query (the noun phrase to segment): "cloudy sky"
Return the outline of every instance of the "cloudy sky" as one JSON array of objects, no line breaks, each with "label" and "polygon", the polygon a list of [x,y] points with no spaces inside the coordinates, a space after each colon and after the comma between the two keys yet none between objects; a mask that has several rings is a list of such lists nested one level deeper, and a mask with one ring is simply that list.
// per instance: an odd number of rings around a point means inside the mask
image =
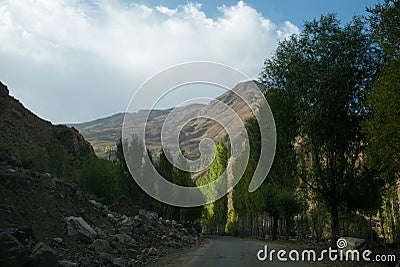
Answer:
[{"label": "cloudy sky", "polygon": [[149,0],[62,0],[0,0],[0,81],[8,85],[11,94],[17,98],[28,108],[40,116],[55,123],[81,122],[103,117],[124,111],[136,89],[149,77],[169,66],[190,61],[213,61],[229,65],[241,71],[251,78],[257,78],[265,58],[270,56],[280,40],[301,30],[303,22],[318,18],[320,14],[334,11],[343,22],[348,22],[353,15],[366,15],[365,7],[372,7],[376,1],[371,0],[357,1],[290,0],[206,1],[168,0],[161,1]]}]

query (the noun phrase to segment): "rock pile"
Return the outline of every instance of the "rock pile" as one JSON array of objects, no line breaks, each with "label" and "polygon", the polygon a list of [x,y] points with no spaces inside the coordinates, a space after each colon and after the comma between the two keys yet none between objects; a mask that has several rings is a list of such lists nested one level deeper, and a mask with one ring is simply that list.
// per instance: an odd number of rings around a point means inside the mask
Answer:
[{"label": "rock pile", "polygon": [[20,227],[18,228],[12,228],[0,229],[0,266],[49,266],[57,266],[58,260],[57,256],[53,249],[41,242],[35,244],[32,228],[28,227]]},{"label": "rock pile", "polygon": [[122,208],[118,211],[112,210],[108,206],[85,197],[83,193],[78,190],[76,184],[53,177],[49,174],[44,174],[16,167],[12,167],[3,162],[0,166],[0,197],[3,201],[0,205],[0,266],[62,266],[66,267],[77,266],[147,266],[157,262],[160,257],[173,255],[193,246],[201,245],[202,238],[196,225],[189,222],[179,222],[160,218],[157,213],[133,207],[125,215]]},{"label": "rock pile", "polygon": [[[144,266],[170,252],[171,249],[177,249],[200,244],[202,238],[195,226],[191,222],[179,223],[173,220],[165,220],[161,218],[154,212],[140,209],[138,214],[132,217],[109,210],[107,206],[92,200],[91,202],[95,207],[113,226],[113,232],[105,230],[98,226],[93,227],[88,224],[80,217],[75,217],[71,216],[66,218],[68,235],[77,241],[86,244],[85,251],[86,260],[82,263],[82,255],[73,255],[67,251],[69,253],[62,253],[62,258],[70,263],[89,264],[94,266],[98,265],[125,266]],[[53,244],[60,249],[63,247],[62,243]]]}]

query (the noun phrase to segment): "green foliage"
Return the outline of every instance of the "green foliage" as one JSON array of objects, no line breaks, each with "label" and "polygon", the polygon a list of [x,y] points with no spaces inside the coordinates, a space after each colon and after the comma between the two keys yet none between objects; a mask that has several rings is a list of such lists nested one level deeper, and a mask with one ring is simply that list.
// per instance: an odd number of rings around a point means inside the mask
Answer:
[{"label": "green foliage", "polygon": [[311,208],[309,213],[311,218],[311,226],[313,234],[316,239],[317,240],[321,240],[326,234],[328,232],[327,229],[329,229],[330,212],[329,210],[324,203],[316,202],[314,206],[312,207]]},{"label": "green foliage", "polygon": [[295,171],[297,163],[293,144],[297,133],[297,127],[289,96],[285,91],[273,89],[266,91],[266,97],[274,114],[277,132],[277,144],[274,162],[267,178],[258,190],[252,193],[248,193],[248,187],[256,167],[259,162],[260,144],[260,132],[258,124],[255,119],[249,119],[246,124],[249,140],[248,148],[244,143],[244,149],[250,149],[250,156],[249,161],[246,166],[242,166],[244,154],[240,155],[232,168],[245,168],[245,172],[242,178],[233,190],[233,202],[234,208],[240,218],[251,218],[255,220],[262,214],[266,213],[273,218],[273,238],[276,238],[277,232],[278,220],[282,219],[286,224],[286,229],[287,235],[289,235],[294,215],[300,212],[302,205],[297,194],[296,189],[299,183]]},{"label": "green foliage", "polygon": [[273,165],[268,176],[268,181],[269,185],[268,194],[271,202],[266,205],[266,211],[274,217],[279,217],[283,218],[286,224],[286,237],[289,238],[291,224],[294,216],[299,213],[302,205],[296,190],[299,185],[299,179],[296,174],[297,170],[297,164],[294,144],[298,133],[298,127],[295,112],[293,108],[294,102],[293,96],[290,95],[288,91],[276,89],[271,89],[266,92],[266,97],[273,112],[276,125],[277,141],[275,156]]},{"label": "green foliage", "polygon": [[54,176],[68,179],[72,179],[75,175],[72,164],[72,159],[70,154],[62,147],[60,143],[55,140],[51,139],[46,143],[44,148],[38,148],[30,151],[26,151],[22,156],[22,163],[25,168],[33,168],[42,171],[50,172]]},{"label": "green foliage", "polygon": [[384,2],[376,5],[373,9],[367,9],[370,13],[369,19],[372,30],[372,37],[378,44],[382,49],[386,55],[385,60],[387,61],[398,60],[400,55],[400,26],[399,22],[400,14],[400,0],[384,0]]},{"label": "green foliage", "polygon": [[[203,226],[207,229],[219,231],[224,228],[226,223],[227,213],[227,195],[211,203],[204,205],[201,220]],[[206,176],[201,178],[197,182],[197,186],[201,186],[212,182],[218,179],[224,172],[227,166],[228,160],[228,152],[226,148],[223,143],[217,142],[214,147],[214,153],[215,157],[213,161],[210,166],[210,170]],[[216,193],[216,192],[203,191],[203,193],[208,199]]]},{"label": "green foliage", "polygon": [[93,155],[89,155],[83,159],[81,166],[78,173],[78,181],[81,188],[85,191],[93,194],[96,198],[104,203],[109,204],[113,202],[116,197],[118,197],[117,192],[118,178],[120,173],[117,167],[110,161],[104,159],[100,159]]},{"label": "green foliage", "polygon": [[[81,152],[74,161],[70,154],[55,140],[50,140],[44,148],[28,151],[22,157],[23,164],[25,168],[33,168],[42,171],[49,172],[54,176],[65,179],[73,180],[78,183],[81,190],[87,193],[92,198],[107,204],[111,203],[117,198],[122,195],[128,196],[134,205],[153,210],[171,219],[182,220],[189,220],[196,221],[200,216],[201,212],[201,208],[179,208],[165,205],[152,198],[139,187],[128,168],[123,151],[125,149],[130,164],[131,170],[137,179],[144,179],[151,173],[150,169],[153,164],[150,152],[148,152],[150,162],[144,158],[142,141],[134,135],[128,144],[123,148],[122,140],[119,140],[115,147],[117,161],[113,162],[108,160],[98,158],[93,154]],[[168,160],[165,154],[161,153],[159,162],[155,165],[162,175],[174,183],[185,186],[195,186],[191,179],[191,173],[175,169]]]},{"label": "green foliage", "polygon": [[330,210],[332,222],[332,236],[336,238],[339,234],[339,224],[338,207],[346,203],[344,191],[349,190],[354,183],[350,181],[360,178],[363,174],[360,159],[363,146],[363,136],[360,130],[360,123],[365,117],[365,110],[363,104],[366,90],[370,89],[377,70],[377,54],[369,36],[366,32],[364,22],[357,18],[342,28],[339,21],[333,14],[329,14],[317,20],[305,23],[303,32],[280,43],[275,54],[272,58],[265,61],[265,68],[262,74],[262,80],[269,88],[285,91],[290,104],[296,126],[301,139],[301,155],[309,156],[302,180],[326,203]]},{"label": "green foliage", "polygon": [[170,182],[173,182],[174,178],[173,176],[174,168],[173,164],[167,159],[172,157],[169,155],[168,154],[168,158],[166,154],[169,153],[168,151],[164,150],[162,150],[159,157],[159,161],[157,165],[156,164],[156,168],[160,175]]},{"label": "green foliage", "polygon": [[[172,157],[171,156],[171,155],[166,156],[169,152],[166,150],[162,150],[161,149],[158,163],[156,165],[156,169],[161,176],[165,179],[173,183],[176,179],[174,165],[167,159]],[[165,204],[162,204],[162,216],[167,219],[174,219],[179,220],[180,215],[179,212],[179,208],[177,207]],[[169,193],[176,199],[180,198],[179,197],[179,195],[175,191]]]},{"label": "green foliage", "polygon": [[[242,157],[244,157],[242,153],[235,162],[233,166],[234,169],[240,169],[245,168],[245,172],[233,190],[233,205],[234,209],[238,214],[239,218],[244,218],[250,215],[254,212],[258,212],[262,210],[263,205],[264,201],[258,197],[260,197],[259,191],[260,193],[261,188],[251,194],[248,190],[248,187],[250,183],[253,174],[255,170],[257,161],[251,156],[246,166],[243,166],[244,161]],[[239,173],[235,170],[234,170],[233,173]],[[245,149],[248,149],[248,146],[245,146]],[[239,177],[235,177],[236,180]]]},{"label": "green foliage", "polygon": [[400,168],[400,118],[399,114],[400,106],[400,30],[399,22],[400,12],[400,1],[385,1],[384,4],[376,5],[374,9],[370,10],[371,14],[370,19],[373,36],[375,40],[382,49],[384,53],[383,69],[374,86],[369,92],[367,99],[368,107],[371,113],[369,118],[363,125],[368,141],[367,160],[371,168],[377,169],[384,180],[389,183],[394,183],[399,178]]},{"label": "green foliage", "polygon": [[[150,209],[155,211],[166,219],[171,219],[183,221],[186,220],[196,221],[200,216],[201,208],[180,208],[162,203],[152,198],[138,186],[135,179],[132,177],[125,160],[125,155],[130,163],[130,169],[137,179],[148,179],[153,172],[153,166],[165,178],[173,183],[185,186],[195,186],[191,179],[191,173],[176,169],[168,159],[166,154],[168,152],[158,148],[159,161],[154,162],[150,152],[146,151],[150,160],[146,159],[143,154],[144,149],[141,141],[137,136],[133,136],[129,143],[124,141],[126,147],[122,148],[123,144],[120,139],[117,145],[117,164],[122,174],[118,179],[118,194],[123,194],[129,197],[134,204],[143,208]],[[123,150],[127,153],[124,155]],[[180,196],[176,195],[177,199]],[[175,194],[173,191],[171,194]]]},{"label": "green foliage", "polygon": [[80,153],[77,159],[73,160],[72,157],[58,141],[51,139],[46,143],[44,148],[26,152],[23,156],[23,163],[25,168],[34,168],[43,171],[50,172],[53,176],[74,181],[77,182],[82,190],[87,192],[94,197],[106,203],[111,203],[117,195],[117,179],[120,175],[117,167],[112,162],[97,158],[94,154]]},{"label": "green foliage", "polygon": [[386,239],[390,242],[397,242],[400,240],[399,229],[399,196],[396,192],[396,188],[399,186],[400,172],[400,118],[399,114],[400,106],[400,28],[399,20],[400,16],[400,2],[396,0],[387,0],[381,4],[377,4],[373,9],[369,10],[371,14],[369,18],[371,26],[373,39],[382,50],[384,54],[381,73],[374,83],[374,87],[368,91],[367,100],[367,107],[370,114],[369,118],[363,124],[363,130],[367,138],[367,149],[365,154],[367,166],[373,171],[377,178],[382,180],[385,184],[382,191],[382,205],[380,211],[383,224],[383,233]]},{"label": "green foliage", "polygon": [[45,171],[48,169],[47,166],[48,157],[47,157],[45,149],[32,149],[34,150],[25,151],[22,155],[22,164],[24,168],[31,169],[36,169],[41,171]]},{"label": "green foliage", "polygon": [[384,193],[383,198],[381,210],[381,215],[383,223],[383,234],[386,240],[391,243],[400,241],[400,209],[398,199],[398,194],[396,185],[391,185],[387,184],[384,189]]},{"label": "green foliage", "polygon": [[387,182],[392,183],[399,177],[400,169],[400,117],[398,112],[400,108],[400,59],[396,62],[392,62],[385,68],[380,76],[375,83],[375,87],[368,96],[368,100],[371,110],[371,115],[368,121],[363,125],[368,139],[367,160],[371,168],[379,171],[381,175]]},{"label": "green foliage", "polygon": [[225,226],[225,232],[227,233],[231,233],[235,232],[238,228],[239,224],[238,217],[238,215],[234,209],[228,213],[227,220],[227,222]]},{"label": "green foliage", "polygon": [[[159,202],[156,201],[149,196],[141,189],[132,176],[130,171],[136,176],[136,179],[144,179],[144,173],[148,174],[152,172],[146,170],[152,162],[144,162],[143,147],[141,140],[137,136],[133,136],[131,142],[123,142],[120,139],[117,144],[117,163],[116,163],[121,174],[118,179],[117,183],[118,191],[117,189],[119,195],[125,195],[129,197],[133,204],[148,209],[152,209],[159,213],[160,211]],[[130,170],[129,170],[126,161],[130,162]],[[124,144],[126,147],[122,148]],[[125,154],[127,158],[125,161]],[[124,150],[126,151],[124,156]]]},{"label": "green foliage", "polygon": [[[190,187],[195,187],[196,185],[193,181],[191,177],[191,173],[177,168],[174,168],[173,177],[173,183],[181,186]],[[201,217],[202,207],[195,207],[187,208],[179,207],[179,221],[183,221],[187,220],[194,221]],[[184,156],[187,156],[185,152],[186,151],[182,151],[182,157],[181,154],[178,158],[179,166],[187,167],[184,162]]]}]

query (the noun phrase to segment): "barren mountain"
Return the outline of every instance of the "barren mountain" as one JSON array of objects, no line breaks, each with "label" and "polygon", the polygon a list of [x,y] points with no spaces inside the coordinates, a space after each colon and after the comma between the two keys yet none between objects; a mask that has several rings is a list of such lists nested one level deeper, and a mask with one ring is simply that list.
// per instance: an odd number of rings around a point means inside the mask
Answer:
[{"label": "barren mountain", "polygon": [[[161,130],[168,115],[171,113],[172,119],[177,124],[183,123],[190,118],[194,118],[186,123],[179,134],[179,141],[181,148],[190,153],[193,157],[197,157],[199,153],[198,149],[198,145],[201,140],[208,138],[218,141],[228,141],[228,136],[222,125],[214,119],[220,119],[221,109],[220,102],[224,103],[234,110],[234,111],[241,119],[244,122],[253,115],[247,104],[237,96],[234,92],[248,95],[252,101],[258,101],[249,88],[253,84],[250,82],[243,82],[235,86],[232,91],[228,91],[210,102],[206,105],[198,104],[193,104],[172,109],[147,111],[143,110],[136,113],[128,114],[130,122],[136,135],[140,136],[140,131],[146,123],[146,144],[149,149],[154,151],[156,148],[161,147]],[[125,114],[121,113],[84,123],[70,125],[79,130],[82,135],[91,143],[97,155],[103,157],[107,156],[106,147],[114,147],[121,135],[121,131]],[[255,82],[258,87],[263,91],[263,85]],[[147,124],[146,122],[147,114],[149,114]]]}]

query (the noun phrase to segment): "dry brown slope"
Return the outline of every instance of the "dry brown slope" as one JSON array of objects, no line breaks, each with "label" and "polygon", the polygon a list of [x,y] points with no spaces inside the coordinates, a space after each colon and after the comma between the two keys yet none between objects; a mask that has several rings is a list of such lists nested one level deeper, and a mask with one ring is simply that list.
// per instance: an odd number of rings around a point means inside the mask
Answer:
[{"label": "dry brown slope", "polygon": [[40,118],[27,109],[16,99],[9,95],[9,90],[4,84],[0,82],[0,150],[2,153],[14,158],[15,160],[20,161],[24,154],[30,151],[43,149],[50,140],[58,142],[66,151],[70,153],[73,159],[77,158],[80,151],[93,152],[93,148],[91,146],[76,129],[68,127],[64,125],[52,125],[51,123]]},{"label": "dry brown slope", "polygon": [[[178,121],[182,121],[189,117],[195,117],[201,114],[207,117],[217,117],[220,111],[217,105],[218,100],[230,106],[239,116],[244,121],[254,115],[246,104],[238,98],[234,92],[248,95],[252,101],[258,101],[248,88],[254,85],[249,81],[238,84],[232,91],[228,91],[206,105],[202,105],[198,104],[179,107],[174,119]],[[104,157],[106,154],[104,150],[106,146],[114,146],[121,136],[121,129],[125,113],[120,113],[112,116],[84,123],[77,124],[73,124],[93,146],[97,155]],[[210,119],[199,118],[191,121],[185,125],[180,134],[180,143],[182,148],[187,152],[191,152],[194,156],[198,155],[198,143],[205,138],[210,138],[216,141],[227,141],[227,134],[221,125]],[[160,134],[162,125],[168,115],[171,111],[171,108],[166,110],[152,110],[147,123],[146,142],[151,150],[161,146],[160,141]],[[146,111],[140,111],[137,113],[130,114],[137,135],[144,124]],[[253,82],[262,90],[265,90],[261,83]]]}]

